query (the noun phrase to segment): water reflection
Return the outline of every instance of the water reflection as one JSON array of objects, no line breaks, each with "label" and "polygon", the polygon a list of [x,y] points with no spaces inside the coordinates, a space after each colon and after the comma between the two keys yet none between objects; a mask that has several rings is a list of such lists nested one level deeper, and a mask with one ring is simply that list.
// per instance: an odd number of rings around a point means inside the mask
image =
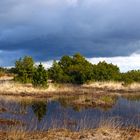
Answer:
[{"label": "water reflection", "polygon": [[[73,103],[74,98],[67,99],[63,98],[59,98],[58,100],[52,101],[29,101],[31,102],[22,101],[18,102],[9,100],[8,103],[5,99],[0,100],[0,108],[2,105],[2,108],[6,110],[0,113],[0,120],[4,119],[21,121],[25,123],[27,128],[27,129],[31,129],[36,128],[40,130],[46,130],[50,128],[68,128],[73,130],[86,129],[94,128],[99,126],[101,122],[105,121],[103,120],[108,120],[114,123],[116,123],[123,126],[129,126],[133,125],[140,128],[140,101],[130,100],[129,100],[125,98],[118,98],[112,106],[108,108],[100,107],[102,106],[94,107],[96,108],[86,106],[86,107],[81,106],[74,104]],[[1,124],[0,125],[0,129],[2,129],[3,128]]]},{"label": "water reflection", "polygon": [[38,103],[34,103],[32,106],[32,109],[35,115],[38,119],[38,121],[41,121],[46,114],[47,112],[47,103],[45,102],[36,102]]}]

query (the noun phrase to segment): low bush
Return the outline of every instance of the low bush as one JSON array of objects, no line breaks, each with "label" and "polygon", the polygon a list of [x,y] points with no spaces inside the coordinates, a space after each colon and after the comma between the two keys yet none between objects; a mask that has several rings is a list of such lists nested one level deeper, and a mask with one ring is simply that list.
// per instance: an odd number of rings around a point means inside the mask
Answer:
[{"label": "low bush", "polygon": [[35,70],[35,71],[33,75],[32,84],[36,87],[47,87],[48,76],[47,72],[43,66],[42,65],[41,63]]}]

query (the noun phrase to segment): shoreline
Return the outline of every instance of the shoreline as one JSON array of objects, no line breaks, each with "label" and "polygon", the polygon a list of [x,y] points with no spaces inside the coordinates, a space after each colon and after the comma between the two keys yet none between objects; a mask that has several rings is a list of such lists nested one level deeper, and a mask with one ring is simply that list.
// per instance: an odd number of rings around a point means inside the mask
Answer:
[{"label": "shoreline", "polygon": [[17,96],[26,97],[24,96],[31,97],[36,97],[40,98],[45,97],[50,97],[56,95],[68,95],[66,96],[73,95],[77,95],[96,94],[104,94],[111,95],[113,94],[118,95],[131,94],[135,94],[140,95],[140,83],[134,83],[130,85],[126,86],[122,85],[124,84],[120,82],[94,82],[86,84],[81,85],[67,84],[62,84],[50,83],[48,84],[48,88],[36,88],[31,85],[33,84],[23,84],[15,82],[11,80],[3,80],[3,82],[0,78],[0,95],[11,96]]},{"label": "shoreline", "polygon": [[23,98],[36,101],[39,100],[56,100],[69,105],[71,106],[75,106],[81,108],[91,107],[92,108],[100,107],[105,108],[111,108],[117,101],[119,97],[125,98],[131,100],[139,100],[140,98],[140,84],[136,83],[133,84],[128,86],[127,87],[122,85],[122,83],[114,82],[96,82],[82,85],[62,84],[56,84],[50,83],[47,89],[39,88],[35,88],[30,84],[22,84],[11,81],[6,80],[2,83],[0,83],[0,99],[2,100],[3,97],[10,98],[8,99],[14,98],[22,100]]},{"label": "shoreline", "polygon": [[134,83],[130,85],[126,86],[123,83],[119,82],[111,82],[113,81],[107,82],[92,82],[85,84],[81,85],[67,84],[63,84],[49,83],[47,88],[36,88],[31,85],[33,84],[23,84],[13,81],[13,77],[1,77],[0,80],[0,96],[2,99],[2,96],[7,97],[29,98],[37,100],[40,99],[46,99],[59,100],[62,102],[66,102],[70,104],[71,105],[83,107],[99,107],[97,106],[106,107],[110,107],[115,104],[115,103],[119,97],[123,97],[133,99],[140,99],[140,83]]}]

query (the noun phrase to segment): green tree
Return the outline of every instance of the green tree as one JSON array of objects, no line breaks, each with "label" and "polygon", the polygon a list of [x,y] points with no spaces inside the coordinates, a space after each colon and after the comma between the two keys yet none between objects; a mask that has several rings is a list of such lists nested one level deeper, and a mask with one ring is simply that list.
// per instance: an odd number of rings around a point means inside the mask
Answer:
[{"label": "green tree", "polygon": [[73,57],[67,56],[63,56],[58,63],[56,62],[55,61],[52,67],[49,71],[49,72],[51,76],[49,77],[55,81],[55,82],[81,84],[83,84],[89,81],[108,81],[112,80],[112,81],[116,80],[120,80],[120,71],[118,67],[112,64],[109,64],[104,61],[105,62],[101,62],[96,65],[91,64],[91,63],[84,58],[81,54],[77,53],[78,54],[73,55]]},{"label": "green tree", "polygon": [[63,72],[67,73],[68,72],[68,68],[73,64],[73,59],[69,56],[63,56],[59,62],[58,64],[61,68],[63,71]]},{"label": "green tree", "polygon": [[32,83],[34,86],[43,87],[47,87],[48,76],[47,72],[41,63],[40,63],[38,67],[36,69],[33,75]]},{"label": "green tree", "polygon": [[81,54],[78,53],[76,54],[72,57],[67,56],[63,56],[58,63],[56,62],[55,61],[52,67],[49,71],[50,78],[54,80],[55,82],[68,83],[82,84],[89,80],[91,80],[92,74],[92,64],[87,61]]},{"label": "green tree", "polygon": [[79,53],[75,53],[77,54],[73,55],[73,64],[77,64],[90,63]]},{"label": "green tree", "polygon": [[81,54],[78,53],[73,56],[73,61],[72,65],[70,65],[67,71],[68,75],[70,76],[72,81],[70,82],[78,84],[82,84],[92,79],[93,75],[92,74],[92,64],[85,59]]},{"label": "green tree", "polygon": [[48,71],[49,75],[49,78],[53,80],[55,82],[60,83],[64,83],[68,81],[69,79],[65,73],[64,72],[60,65],[60,64],[55,61],[54,60],[53,65]]},{"label": "green tree", "polygon": [[121,75],[121,79],[124,83],[126,85],[132,84],[134,82],[140,82],[140,70],[131,70],[133,71],[129,71],[125,73],[122,73]]},{"label": "green tree", "polygon": [[32,57],[28,56],[23,57],[25,58],[21,58],[15,62],[15,71],[17,75],[15,76],[15,80],[18,81],[22,82],[23,83],[28,83],[32,82],[32,79],[34,71],[34,59],[33,61]]},{"label": "green tree", "polygon": [[97,81],[109,81],[113,80],[111,81],[118,80],[119,80],[120,72],[119,68],[116,66],[112,64],[109,64],[104,61],[102,62],[97,63],[99,64],[92,66],[94,67],[93,70],[94,80]]}]

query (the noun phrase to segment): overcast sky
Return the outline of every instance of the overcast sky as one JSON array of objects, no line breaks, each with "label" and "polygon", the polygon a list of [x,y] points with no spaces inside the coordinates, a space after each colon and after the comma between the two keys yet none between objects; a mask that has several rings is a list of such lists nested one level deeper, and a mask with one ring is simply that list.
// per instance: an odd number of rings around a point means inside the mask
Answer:
[{"label": "overcast sky", "polygon": [[[129,56],[134,61],[139,61],[140,45],[140,0],[0,0],[0,66],[9,66],[13,65],[15,60],[20,57],[26,55],[31,55],[37,61],[45,61],[55,59],[59,59],[63,55],[71,55],[77,52],[82,53],[85,57],[90,58],[96,57],[99,61],[101,57],[111,59],[113,56],[112,62],[121,63],[121,59],[117,57],[128,60]],[[140,64],[132,63],[131,65],[129,62],[130,67],[136,68],[140,67]],[[133,54],[137,54],[137,59],[135,58]],[[125,70],[129,70],[128,66]],[[123,62],[120,67],[123,67]]]}]

